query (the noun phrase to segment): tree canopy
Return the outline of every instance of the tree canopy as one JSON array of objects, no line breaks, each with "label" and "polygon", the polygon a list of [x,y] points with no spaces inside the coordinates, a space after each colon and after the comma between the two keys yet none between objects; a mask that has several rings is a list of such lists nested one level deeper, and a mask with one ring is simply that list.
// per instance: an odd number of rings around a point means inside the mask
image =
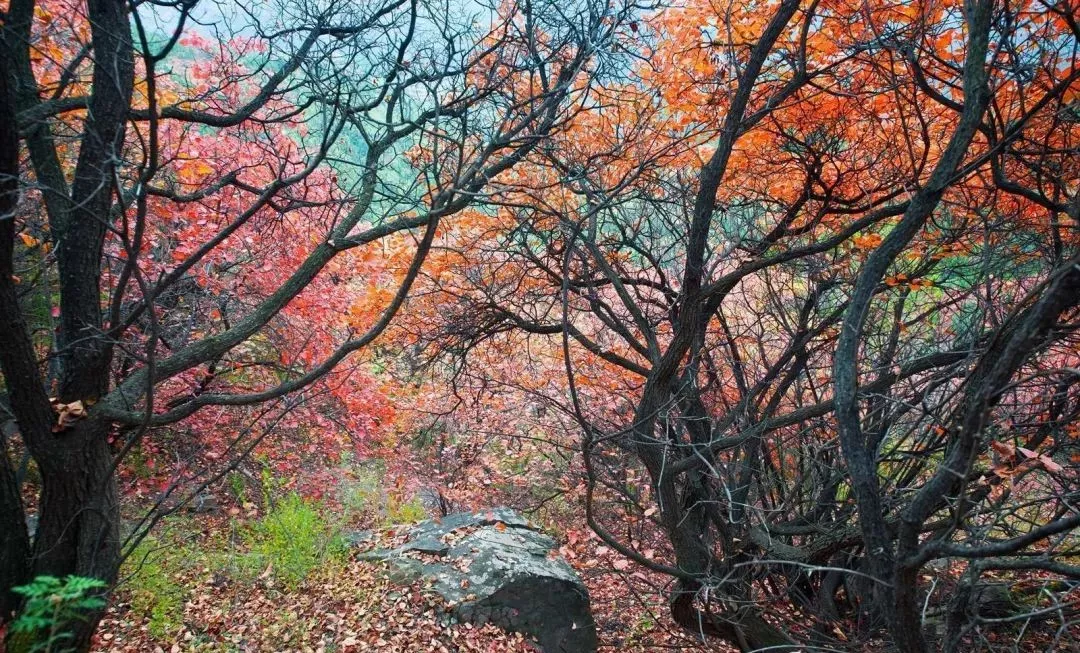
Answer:
[{"label": "tree canopy", "polygon": [[[1021,573],[1076,580],[1080,297],[1080,18],[1073,0],[681,2],[669,7],[591,0],[451,4],[416,0],[282,2],[262,9],[192,0],[9,0],[0,6],[0,371],[19,441],[0,456],[0,580],[6,589],[40,575],[77,574],[115,582],[119,562],[163,516],[171,492],[212,485],[274,433],[289,433],[271,448],[281,474],[299,469],[307,456],[359,452],[382,431],[428,429],[416,415],[457,416],[462,446],[483,432],[514,433],[527,415],[540,426],[530,447],[559,454],[529,472],[556,482],[581,510],[575,515],[627,563],[668,580],[666,607],[675,623],[704,640],[716,637],[742,650],[795,650],[819,644],[828,624],[850,618],[908,651],[961,650],[977,623],[970,605],[991,577]],[[180,441],[185,453],[131,532],[120,532],[121,477],[135,449],[153,454]],[[41,485],[27,498],[16,447],[40,469]],[[794,606],[799,620],[766,619],[776,601]],[[945,565],[955,577],[950,597],[933,580]],[[95,619],[79,624],[79,646],[88,646]],[[26,527],[27,505],[40,518],[32,538]],[[18,609],[17,596],[5,594],[4,615]],[[1050,591],[1060,608],[1070,585]],[[459,488],[474,481],[455,466]]]}]

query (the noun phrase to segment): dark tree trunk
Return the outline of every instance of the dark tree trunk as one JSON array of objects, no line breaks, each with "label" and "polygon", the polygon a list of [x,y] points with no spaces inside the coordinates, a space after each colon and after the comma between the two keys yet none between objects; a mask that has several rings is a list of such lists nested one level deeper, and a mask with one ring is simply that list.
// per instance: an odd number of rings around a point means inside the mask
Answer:
[{"label": "dark tree trunk", "polygon": [[[662,511],[663,519],[679,568],[702,578],[722,578],[729,579],[719,591],[728,594],[712,597],[708,611],[700,609],[694,603],[702,584],[692,580],[681,580],[672,594],[669,607],[673,620],[687,630],[701,637],[718,637],[736,646],[743,652],[766,650],[784,653],[799,650],[795,642],[783,631],[763,619],[758,608],[748,601],[748,587],[743,578],[748,567],[738,568],[724,564],[714,558],[707,544],[710,539],[710,522],[705,508],[711,503],[703,490],[701,475],[695,472],[690,473],[682,492],[671,475],[664,476],[661,467],[656,469],[654,486],[663,506],[672,506]],[[728,604],[742,607],[729,608]]]},{"label": "dark tree trunk", "polygon": [[71,573],[98,578],[110,582],[115,578],[117,561],[119,557],[118,506],[115,480],[112,474],[112,456],[108,446],[106,425],[99,420],[89,419],[77,424],[54,442],[49,454],[41,463],[42,486],[40,519],[34,545],[34,573],[58,576]]},{"label": "dark tree trunk", "polygon": [[[42,458],[41,470],[42,484],[40,518],[33,549],[33,574],[61,577],[70,574],[101,579],[110,585],[115,581],[120,557],[119,510],[117,489],[112,469],[112,456],[107,440],[107,423],[91,418],[80,422],[54,439],[48,455]],[[70,633],[73,639],[67,644],[77,651],[87,651],[102,613],[96,612],[62,625],[62,632]]]},{"label": "dark tree trunk", "polygon": [[917,542],[917,532],[923,520],[908,520],[914,533],[900,536],[900,551],[895,551],[892,535],[886,525],[882,489],[879,482],[875,437],[863,430],[859,391],[860,351],[864,329],[876,288],[901,252],[919,232],[935,210],[963,160],[989,102],[988,75],[986,65],[993,0],[965,3],[965,20],[969,30],[963,73],[964,100],[960,120],[926,184],[912,198],[902,218],[879,246],[869,256],[859,272],[836,346],[833,363],[833,384],[836,420],[841,448],[845,458],[858,511],[870,573],[876,580],[871,590],[871,608],[875,614],[886,617],[895,642],[901,650],[919,653],[929,650],[921,634],[921,615],[918,603],[918,570],[903,566],[904,548]]},{"label": "dark tree trunk", "polygon": [[750,607],[720,612],[705,612],[694,606],[694,598],[699,588],[690,582],[681,582],[673,594],[669,606],[673,620],[688,631],[702,638],[713,637],[727,641],[744,653],[765,650],[778,653],[793,653],[804,648],[796,643],[783,631],[764,620],[756,608]]},{"label": "dark tree trunk", "polygon": [[9,457],[6,440],[0,435],[0,623],[6,623],[18,605],[18,597],[9,589],[28,580],[30,546],[21,499],[13,467]]},{"label": "dark tree trunk", "polygon": [[[10,92],[10,72],[6,61],[0,61],[0,124],[9,125],[0,130],[0,366],[13,404],[28,399],[39,404],[44,397],[44,390],[24,386],[24,382],[35,383],[37,367],[33,347],[20,311],[14,280],[13,252],[15,235],[14,212],[18,197],[18,159],[19,145],[17,131],[10,126],[15,125],[15,111]],[[29,542],[23,507],[14,469],[8,450],[6,436],[0,433],[0,623],[6,622],[19,603],[10,588],[26,581],[29,574]],[[20,415],[24,413],[34,418],[33,406],[13,405],[16,417],[21,422]],[[21,379],[20,375],[30,373],[29,379]],[[43,407],[48,411],[47,397]]]},{"label": "dark tree trunk", "polygon": [[[1,574],[6,584],[37,575],[94,577],[112,583],[119,563],[118,504],[108,440],[109,423],[91,415],[53,432],[56,418],[39,369],[37,352],[22,317],[13,277],[14,211],[17,199],[19,142],[14,111],[28,109],[40,101],[29,57],[30,31],[34,2],[13,1],[3,28],[2,85],[0,179],[4,184],[0,223],[0,361],[20,432],[42,475],[38,530],[28,559],[25,521],[9,466],[0,465],[0,530],[5,537]],[[87,409],[108,391],[110,346],[103,336],[101,279],[103,242],[113,213],[116,162],[121,159],[133,88],[134,62],[127,3],[121,0],[89,0],[87,6],[94,63],[91,90],[70,191],[45,121],[28,129],[26,139],[37,182],[42,188],[59,269],[60,325],[56,340],[58,399],[63,403],[82,402]],[[74,637],[73,648],[86,650],[100,615],[88,615],[88,619],[60,626]],[[9,649],[20,650],[30,643],[9,641]]]},{"label": "dark tree trunk", "polygon": [[88,17],[93,28],[92,39],[95,61],[89,105],[71,190],[72,210],[56,216],[50,215],[50,225],[57,240],[57,261],[60,284],[60,325],[57,349],[63,371],[59,379],[59,398],[63,402],[97,400],[105,394],[108,388],[111,349],[106,338],[102,337],[101,277],[103,244],[112,217],[116,162],[123,160],[123,146],[133,89],[134,65],[132,44],[125,3],[114,0],[88,0]]},{"label": "dark tree trunk", "polygon": [[942,650],[948,653],[952,653],[959,650],[963,635],[971,620],[970,612],[973,586],[978,580],[978,575],[970,568],[961,580],[949,602],[946,615],[945,628],[946,632]]}]

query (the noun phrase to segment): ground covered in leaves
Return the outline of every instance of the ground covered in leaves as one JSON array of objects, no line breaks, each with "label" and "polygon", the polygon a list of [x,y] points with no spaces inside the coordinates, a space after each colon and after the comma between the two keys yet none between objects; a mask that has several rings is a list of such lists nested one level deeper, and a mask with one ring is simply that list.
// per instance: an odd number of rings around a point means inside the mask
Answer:
[{"label": "ground covered in leaves", "polygon": [[[359,560],[348,544],[310,537],[294,514],[281,511],[259,518],[252,512],[238,517],[184,517],[172,520],[127,563],[125,577],[98,632],[95,651],[115,653],[140,651],[282,651],[333,652],[337,651],[526,652],[538,650],[522,636],[490,626],[478,627],[453,619],[445,602],[422,581],[406,585],[397,584],[381,563]],[[641,573],[614,569],[601,557],[580,560],[578,570],[589,585],[605,650],[651,650],[700,646],[692,639],[674,632],[663,614],[654,613],[653,580]],[[306,559],[296,549],[274,549],[256,536],[276,517],[302,528],[291,534],[293,543],[304,540],[315,545]],[[379,530],[379,540],[364,545],[393,546],[403,525]],[[714,644],[709,650],[726,650]]]},{"label": "ground covered in leaves", "polygon": [[[118,586],[95,640],[97,652],[262,651],[333,652],[366,651],[431,652],[526,652],[538,649],[522,635],[456,621],[439,595],[423,581],[402,582],[381,563],[361,560],[350,536],[362,528],[375,536],[364,540],[361,548],[392,548],[401,542],[406,529],[429,514],[416,498],[384,492],[385,478],[372,476],[346,482],[333,500],[306,498],[291,491],[257,493],[240,487],[219,491],[208,510],[193,513],[190,505],[163,519],[137,547],[125,563]],[[573,519],[540,519],[560,543],[558,553],[574,567],[588,588],[602,651],[735,651],[716,639],[705,643],[675,626],[665,608],[671,580],[627,561],[584,528],[563,528]],[[813,627],[814,620],[775,593],[757,597],[768,609],[765,616],[783,623],[794,638],[825,649],[856,652],[881,650],[882,640],[869,634],[859,637],[855,624],[841,622]],[[1045,651],[1052,634],[1032,627],[1011,651]],[[1003,650],[999,644],[1017,641],[1016,633],[988,630],[977,650]],[[659,555],[651,548],[642,548],[646,556]]]},{"label": "ground covered in leaves", "polygon": [[[162,521],[126,561],[120,582],[96,637],[95,651],[115,653],[140,651],[301,651],[308,652],[387,651],[447,651],[522,652],[538,650],[520,634],[457,622],[440,596],[422,580],[402,585],[381,563],[357,559],[358,549],[349,542],[349,534],[359,528],[373,528],[377,539],[364,541],[363,547],[394,547],[410,524],[425,516],[414,502],[394,502],[370,492],[332,505],[291,495],[256,503],[227,499],[208,514],[191,514],[184,509]],[[562,534],[560,552],[578,571],[589,587],[603,649],[647,651],[677,648],[700,649],[700,643],[678,631],[662,611],[664,581],[632,568],[585,533]],[[726,651],[715,643],[707,650]]]},{"label": "ground covered in leaves", "polygon": [[398,587],[382,576],[376,565],[355,561],[329,572],[319,573],[294,590],[263,582],[252,585],[216,580],[211,572],[190,580],[191,597],[183,603],[182,626],[160,638],[152,634],[151,617],[133,610],[131,603],[121,596],[102,625],[97,647],[101,651],[311,651],[315,652],[375,650],[398,651],[534,651],[520,635],[507,633],[489,625],[481,628],[455,623],[437,597],[422,586]]},{"label": "ground covered in leaves", "polygon": [[[438,596],[422,584],[398,585],[387,578],[380,564],[360,561],[347,552],[324,552],[309,559],[312,568],[298,578],[294,569],[277,569],[274,563],[290,560],[264,560],[252,555],[251,547],[222,554],[219,535],[211,528],[201,535],[202,551],[186,560],[148,548],[146,561],[131,561],[127,582],[120,587],[98,634],[96,650],[113,652],[146,651],[304,651],[318,652],[376,650],[395,651],[534,651],[521,636],[488,626],[482,628],[455,622]],[[213,520],[225,531],[237,528],[234,523]],[[254,570],[249,563],[256,559],[267,564],[261,571]],[[192,554],[196,549],[186,546],[170,552]],[[169,546],[159,538],[154,545]]]}]

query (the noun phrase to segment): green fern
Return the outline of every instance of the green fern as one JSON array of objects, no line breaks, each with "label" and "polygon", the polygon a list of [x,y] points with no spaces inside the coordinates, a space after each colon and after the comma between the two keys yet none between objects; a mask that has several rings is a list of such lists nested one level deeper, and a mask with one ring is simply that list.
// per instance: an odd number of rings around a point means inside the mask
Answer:
[{"label": "green fern", "polygon": [[30,584],[14,587],[13,591],[25,597],[25,603],[19,615],[11,625],[12,637],[20,644],[26,644],[25,650],[37,653],[58,653],[69,649],[64,648],[64,643],[74,638],[73,634],[65,629],[65,625],[73,622],[86,620],[92,612],[104,608],[106,603],[101,595],[107,584],[99,579],[70,575],[63,579],[45,575],[36,577]]}]

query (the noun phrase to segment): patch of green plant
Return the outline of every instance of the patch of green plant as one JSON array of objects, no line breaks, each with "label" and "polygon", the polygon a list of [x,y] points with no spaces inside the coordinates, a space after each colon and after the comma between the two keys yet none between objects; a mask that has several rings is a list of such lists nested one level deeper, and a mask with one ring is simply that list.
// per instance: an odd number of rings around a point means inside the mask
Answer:
[{"label": "patch of green plant", "polygon": [[367,461],[355,467],[349,479],[338,488],[336,498],[340,506],[339,516],[341,525],[347,524],[353,527],[376,528],[413,523],[429,518],[420,496],[403,493],[402,488],[397,487],[388,491],[385,466],[379,461]]},{"label": "patch of green plant", "polygon": [[8,642],[14,651],[26,651],[51,653],[72,650],[68,645],[75,635],[67,629],[73,622],[87,620],[94,611],[104,608],[106,603],[102,595],[108,584],[98,579],[69,575],[62,579],[51,576],[38,576],[29,584],[11,588],[17,593],[24,597],[25,602],[18,616],[11,624],[11,638]]},{"label": "patch of green plant", "polygon": [[134,447],[128,454],[125,461],[132,472],[137,478],[144,479],[150,478],[153,473],[149,465],[149,462],[147,457],[140,447]]},{"label": "patch of green plant", "polygon": [[540,488],[533,491],[532,495],[537,502],[542,502],[542,506],[532,517],[537,521],[544,525],[545,529],[556,535],[559,540],[566,536],[565,526],[575,523],[578,507],[567,498],[565,493],[557,493],[557,488],[553,487]]},{"label": "patch of green plant", "polygon": [[41,473],[36,461],[28,455],[25,455],[19,463],[19,474],[22,478],[22,482],[35,487],[40,487],[42,483]]},{"label": "patch of green plant", "polygon": [[263,504],[266,509],[270,509],[273,504],[273,499],[274,491],[277,489],[278,483],[270,469],[268,460],[261,465],[260,474],[260,483],[262,494]]},{"label": "patch of green plant", "polygon": [[358,468],[353,478],[339,488],[338,496],[347,520],[351,520],[364,516],[372,517],[382,504],[384,492],[382,486],[384,471],[381,466],[375,463],[367,463]]},{"label": "patch of green plant", "polygon": [[421,521],[427,518],[427,513],[419,497],[415,496],[407,500],[392,495],[387,498],[386,513],[386,520],[390,525],[409,524]]},{"label": "patch of green plant", "polygon": [[200,552],[173,541],[169,530],[165,530],[160,537],[146,537],[124,563],[127,579],[126,586],[132,611],[147,618],[150,635],[158,639],[165,639],[183,623],[183,608],[187,592],[177,580],[178,576],[192,560],[198,558]]},{"label": "patch of green plant", "polygon": [[517,455],[506,451],[505,455],[501,456],[497,463],[502,471],[511,476],[520,476],[526,474],[530,469],[532,458],[529,454],[524,453]]},{"label": "patch of green plant", "polygon": [[654,620],[649,616],[641,616],[631,628],[626,641],[627,645],[639,644],[643,638],[655,628],[656,624]]},{"label": "patch of green plant", "polygon": [[246,531],[245,539],[250,548],[244,565],[250,573],[256,571],[262,573],[268,570],[289,589],[294,589],[316,568],[339,563],[343,559],[345,548],[338,524],[325,518],[317,503],[306,500],[294,492],[277,502],[270,511]]},{"label": "patch of green plant", "polygon": [[243,474],[237,471],[232,471],[227,475],[226,479],[228,486],[234,497],[238,502],[243,503],[247,501],[247,487],[246,480]]}]

